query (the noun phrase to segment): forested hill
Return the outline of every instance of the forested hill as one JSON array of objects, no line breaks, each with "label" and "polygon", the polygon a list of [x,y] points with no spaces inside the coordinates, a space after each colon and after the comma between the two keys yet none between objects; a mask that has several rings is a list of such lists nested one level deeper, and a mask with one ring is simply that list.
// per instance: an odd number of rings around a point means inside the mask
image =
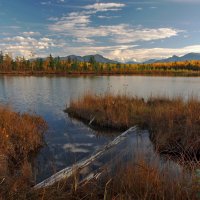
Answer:
[{"label": "forested hill", "polygon": [[191,75],[200,76],[200,60],[192,60],[169,62],[140,63],[130,64],[120,63],[107,59],[100,55],[94,55],[82,57],[73,56],[63,57],[54,57],[50,55],[46,58],[38,58],[30,60],[27,60],[23,57],[17,57],[14,59],[7,54],[0,53],[0,74],[23,74],[27,75],[32,74],[91,74],[133,74],[156,75],[175,75],[186,76]]},{"label": "forested hill", "polygon": [[97,62],[102,63],[118,63],[117,61],[111,60],[102,56],[102,55],[97,54],[95,55],[79,56],[74,55],[70,55],[65,57],[61,57],[61,60],[70,60],[68,59],[75,60],[81,62],[90,62],[92,58],[93,59]]}]

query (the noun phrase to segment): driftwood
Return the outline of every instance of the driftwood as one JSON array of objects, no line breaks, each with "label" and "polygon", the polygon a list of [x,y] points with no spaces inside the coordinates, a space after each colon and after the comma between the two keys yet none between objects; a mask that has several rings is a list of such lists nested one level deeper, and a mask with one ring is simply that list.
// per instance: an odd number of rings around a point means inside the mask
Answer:
[{"label": "driftwood", "polygon": [[89,124],[90,126],[95,119],[95,116],[90,120]]},{"label": "driftwood", "polygon": [[[34,186],[34,189],[37,189],[50,186],[57,182],[58,182],[64,179],[68,178],[72,176],[75,170],[79,172],[83,171],[92,163],[98,159],[105,153],[109,150],[116,146],[118,144],[125,140],[128,134],[137,130],[137,127],[135,126],[122,133],[120,136],[116,137],[113,141],[106,145],[100,150],[95,154],[88,158],[88,159],[81,161],[74,165],[66,168],[56,173],[47,179],[38,184]],[[101,172],[97,172],[99,173],[89,173],[83,178],[82,179],[80,183],[82,182],[82,183],[93,178],[97,178],[96,179],[101,175]]]}]

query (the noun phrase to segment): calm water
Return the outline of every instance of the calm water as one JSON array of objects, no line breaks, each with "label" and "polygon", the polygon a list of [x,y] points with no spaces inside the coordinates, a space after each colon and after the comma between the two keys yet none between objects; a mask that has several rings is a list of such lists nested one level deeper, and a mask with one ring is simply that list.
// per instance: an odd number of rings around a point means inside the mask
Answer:
[{"label": "calm water", "polygon": [[92,130],[81,123],[71,119],[62,111],[70,101],[70,99],[76,99],[85,93],[89,91],[96,94],[102,94],[106,92],[125,94],[134,95],[145,98],[152,95],[166,95],[172,97],[180,95],[187,99],[190,95],[200,97],[200,78],[170,77],[156,77],[134,76],[115,76],[71,77],[18,77],[0,76],[0,104],[13,106],[14,110],[22,112],[29,111],[39,114],[48,122],[49,128],[46,138],[47,146],[43,148],[38,158],[38,164],[40,168],[37,173],[37,182],[49,176],[55,172],[80,160],[90,155],[103,145],[113,139],[116,135],[112,134],[109,136]]}]

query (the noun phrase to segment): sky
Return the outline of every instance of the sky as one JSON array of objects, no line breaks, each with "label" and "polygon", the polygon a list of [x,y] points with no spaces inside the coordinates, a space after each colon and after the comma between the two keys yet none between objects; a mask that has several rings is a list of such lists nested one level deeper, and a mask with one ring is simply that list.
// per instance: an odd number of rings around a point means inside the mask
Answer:
[{"label": "sky", "polygon": [[174,55],[180,56],[192,52],[200,53],[200,0],[102,0],[0,0],[0,50],[13,56],[23,56],[27,58],[45,57],[52,53],[53,56],[82,55],[100,54],[108,58],[122,62],[134,61],[141,62],[150,59],[159,59],[168,57]]}]

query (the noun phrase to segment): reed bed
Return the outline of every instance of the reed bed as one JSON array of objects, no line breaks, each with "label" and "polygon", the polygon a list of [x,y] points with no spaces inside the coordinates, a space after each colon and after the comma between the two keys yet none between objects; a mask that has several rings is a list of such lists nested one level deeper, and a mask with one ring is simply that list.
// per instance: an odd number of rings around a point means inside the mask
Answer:
[{"label": "reed bed", "polygon": [[32,178],[32,159],[36,153],[44,144],[43,135],[47,128],[46,122],[40,117],[33,114],[33,115],[26,113],[22,114],[14,112],[10,108],[6,108],[1,106],[0,109],[0,199],[20,199],[25,194],[24,192],[30,189]]},{"label": "reed bed", "polygon": [[162,200],[195,200],[199,199],[200,191],[200,186],[197,174],[196,174],[195,170],[190,171],[190,173],[184,170],[176,173],[173,175],[169,164],[161,169],[159,162],[150,163],[146,161],[144,155],[140,155],[134,162],[130,162],[125,165],[119,165],[114,175],[106,174],[98,179],[94,179],[79,185],[77,175],[75,172],[71,179],[61,181],[57,183],[52,186],[45,188],[39,190],[34,192],[30,195],[32,199],[52,200],[56,199],[61,200],[61,199],[76,200],[114,200]]},{"label": "reed bed", "polygon": [[[28,199],[33,200],[42,200],[67,199],[71,200],[86,199],[96,200],[97,199],[106,199],[127,200],[131,199],[142,200],[169,200],[173,199],[182,200],[195,200],[200,198],[200,164],[198,159],[200,144],[199,138],[200,118],[200,102],[194,98],[185,101],[180,97],[172,99],[162,97],[150,98],[146,100],[141,98],[107,94],[103,96],[99,96],[88,94],[76,101],[71,101],[69,108],[66,109],[69,115],[83,120],[91,125],[95,125],[99,127],[110,128],[120,130],[124,130],[132,126],[137,125],[144,128],[148,128],[151,134],[151,137],[159,151],[175,154],[181,158],[186,156],[190,158],[194,156],[196,158],[195,163],[190,161],[190,169],[184,168],[174,176],[170,167],[161,168],[159,163],[149,163],[143,155],[138,156],[137,160],[131,161],[125,165],[119,165],[114,175],[110,174],[106,174],[99,179],[90,181],[80,185],[78,182],[78,175],[76,171],[70,179],[60,181],[52,186],[38,190],[31,189],[33,175],[31,162],[34,155],[44,143],[43,135],[46,130],[47,126],[43,119],[35,115],[17,113],[8,108],[0,107],[0,199],[16,200],[17,199],[24,200]],[[186,164],[184,159],[181,164]]]},{"label": "reed bed", "polygon": [[199,159],[200,153],[200,101],[195,98],[191,98],[187,101],[185,101],[180,97],[178,97],[171,99],[167,97],[151,97],[146,100],[138,97],[131,97],[124,95],[116,95],[106,94],[102,96],[87,94],[76,101],[71,100],[69,107],[65,110],[71,117],[75,117],[95,126],[120,130],[125,130],[132,126],[137,125],[143,128],[147,128],[150,132],[151,138],[159,152],[177,155],[184,154],[186,157],[191,158]]}]

